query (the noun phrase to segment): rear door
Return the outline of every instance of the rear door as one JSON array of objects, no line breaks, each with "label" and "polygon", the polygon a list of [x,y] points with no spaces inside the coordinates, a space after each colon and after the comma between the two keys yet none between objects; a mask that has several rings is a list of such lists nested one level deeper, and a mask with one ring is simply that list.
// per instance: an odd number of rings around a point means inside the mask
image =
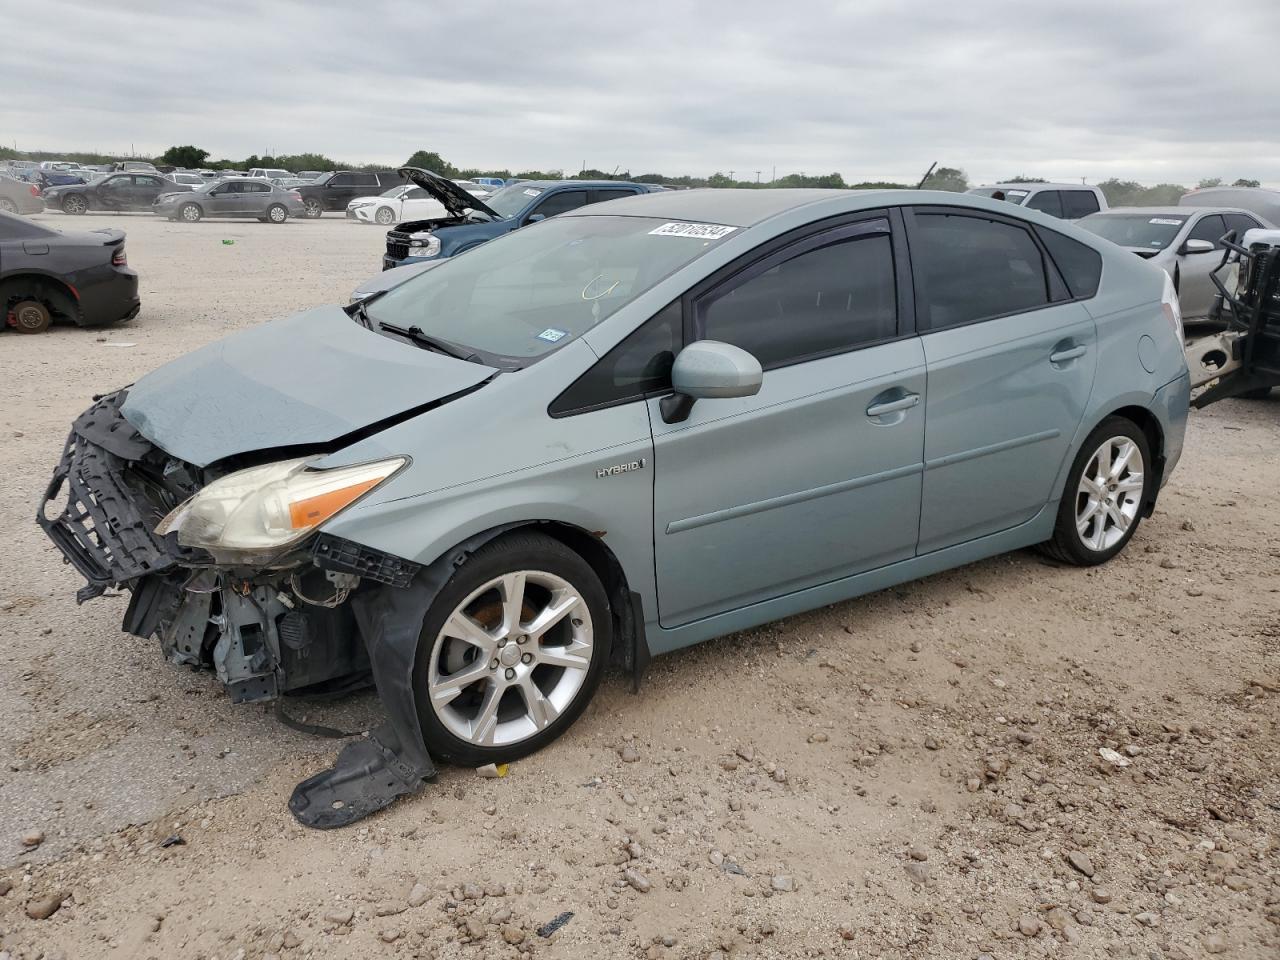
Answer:
[{"label": "rear door", "polygon": [[265,215],[266,210],[270,203],[270,196],[273,187],[267,182],[250,182],[246,183],[239,215],[246,216],[260,217]]},{"label": "rear door", "polygon": [[135,174],[133,178],[134,187],[133,196],[134,205],[136,209],[145,209],[150,207],[159,195],[167,190],[172,191],[175,185],[171,182],[157,175]]},{"label": "rear door", "polygon": [[1089,312],[1071,293],[1032,231],[1020,220],[944,207],[920,207],[907,216],[920,331],[928,372],[923,488],[919,550],[922,554],[1007,529],[1031,519],[1050,499],[1056,479],[1088,403],[1097,362],[1095,326]]},{"label": "rear door", "polygon": [[766,372],[758,395],[739,399],[698,400],[685,422],[665,423],[658,397],[648,400],[654,440],[654,541],[660,617],[663,626],[672,627],[911,557],[918,533],[925,382],[923,349],[909,327],[911,292],[903,271],[905,249],[888,213],[882,211],[836,227],[813,228],[730,268],[684,299],[686,338],[730,342],[757,356]]}]

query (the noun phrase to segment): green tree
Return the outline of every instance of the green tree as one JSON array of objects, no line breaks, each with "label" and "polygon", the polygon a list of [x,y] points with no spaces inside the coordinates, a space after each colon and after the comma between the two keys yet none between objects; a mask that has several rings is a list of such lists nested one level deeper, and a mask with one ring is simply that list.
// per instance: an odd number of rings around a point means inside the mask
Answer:
[{"label": "green tree", "polygon": [[1047,182],[1044,178],[1032,177],[1028,177],[1024,175],[1018,175],[1000,182],[1009,183],[1043,183]]},{"label": "green tree", "polygon": [[1260,185],[1260,180],[1240,178],[1234,181],[1231,186],[1235,187],[1258,188]]},{"label": "green tree", "polygon": [[850,185],[850,189],[859,190],[878,190],[901,189],[908,189],[911,187],[905,184],[885,181],[865,181]]},{"label": "green tree", "polygon": [[209,157],[209,152],[192,145],[184,145],[182,146],[171,146],[157,159],[164,164],[187,168],[202,168]]},{"label": "green tree", "polygon": [[1218,187],[1223,185],[1221,178],[1206,178],[1200,180],[1197,185],[1198,190],[1199,189]]},{"label": "green tree", "polygon": [[446,177],[456,177],[459,171],[451,164],[444,160],[439,153],[433,151],[419,150],[412,154],[406,162],[405,166],[419,167]]},{"label": "green tree", "polygon": [[963,192],[969,189],[969,183],[966,172],[957,168],[937,167],[922,185],[922,189],[956,192]]}]

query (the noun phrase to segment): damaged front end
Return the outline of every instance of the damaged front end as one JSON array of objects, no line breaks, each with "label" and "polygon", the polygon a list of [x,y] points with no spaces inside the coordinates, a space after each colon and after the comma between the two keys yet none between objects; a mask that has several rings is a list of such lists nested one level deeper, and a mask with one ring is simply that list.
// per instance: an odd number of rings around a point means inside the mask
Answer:
[{"label": "damaged front end", "polygon": [[375,682],[389,721],[366,738],[347,744],[334,768],[298,785],[289,806],[301,823],[319,828],[346,825],[417,789],[436,772],[423,742],[410,679],[423,617],[451,568],[446,557],[430,568],[315,530],[316,526],[396,472],[404,459],[338,471],[313,471],[306,460],[256,465],[239,456],[227,465],[197,466],[173,457],[145,438],[121,413],[125,392],[103,397],[77,419],[36,517],[40,526],[88,583],[76,594],[81,603],[114,588],[127,588],[132,595],[121,627],[138,637],[159,639],[165,657],[175,663],[214,671],[236,703],[266,702],[288,694],[352,688]]}]

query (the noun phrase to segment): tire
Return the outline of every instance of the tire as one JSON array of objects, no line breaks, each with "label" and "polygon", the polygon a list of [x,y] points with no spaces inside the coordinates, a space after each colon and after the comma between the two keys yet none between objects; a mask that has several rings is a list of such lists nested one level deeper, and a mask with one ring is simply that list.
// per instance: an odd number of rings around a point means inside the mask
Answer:
[{"label": "tire", "polygon": [[82,196],[78,194],[70,194],[62,199],[61,207],[64,213],[72,215],[83,215],[89,210],[89,205],[86,199]]},{"label": "tire", "polygon": [[[606,590],[590,565],[562,543],[542,534],[517,532],[484,545],[454,574],[425,616],[414,667],[414,693],[425,744],[433,755],[454,763],[471,766],[514,761],[544,747],[567,730],[587,706],[601,681],[612,642],[612,623]],[[523,592],[515,629],[506,635],[503,624],[513,620],[504,609],[504,597],[514,595],[513,584]],[[560,614],[544,634],[534,635],[530,625],[557,606]],[[492,722],[481,719],[491,706]],[[459,611],[466,611],[468,621],[458,620]],[[461,630],[445,625],[467,623]],[[532,701],[525,691],[535,691]],[[472,641],[460,639],[467,632]],[[543,661],[544,656],[561,662]]]},{"label": "tire", "polygon": [[[1123,549],[1138,528],[1152,477],[1151,472],[1152,458],[1147,436],[1134,422],[1122,417],[1108,417],[1086,438],[1072,465],[1059,509],[1053,537],[1040,547],[1045,554],[1063,563],[1079,566],[1094,566],[1108,561]],[[1104,454],[1113,466],[1108,470],[1102,460]]]},{"label": "tire", "polygon": [[197,223],[202,219],[203,213],[198,204],[192,203],[185,203],[178,209],[178,218],[184,222],[191,223]]},{"label": "tire", "polygon": [[18,209],[15,203],[7,197],[0,197],[0,211],[6,212],[12,214],[18,214]]},{"label": "tire", "polygon": [[8,313],[14,318],[14,329],[23,334],[37,334],[45,332],[52,323],[52,313],[47,305],[37,300],[31,299],[17,301]]},{"label": "tire", "polygon": [[384,226],[392,225],[397,220],[394,212],[390,207],[383,207],[379,207],[374,216],[374,221],[378,224]]},{"label": "tire", "polygon": [[280,224],[284,223],[288,218],[288,212],[286,207],[281,204],[272,204],[268,209],[266,215],[266,221],[271,223]]},{"label": "tire", "polygon": [[304,201],[305,217],[315,219],[322,217],[323,212],[323,206],[320,201],[313,199],[308,199]]}]

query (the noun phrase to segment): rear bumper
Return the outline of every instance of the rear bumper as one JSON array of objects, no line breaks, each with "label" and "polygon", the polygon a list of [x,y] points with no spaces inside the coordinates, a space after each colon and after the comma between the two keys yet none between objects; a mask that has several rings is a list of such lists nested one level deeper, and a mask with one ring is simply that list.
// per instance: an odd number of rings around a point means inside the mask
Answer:
[{"label": "rear bumper", "polygon": [[1162,425],[1164,436],[1164,462],[1161,474],[1161,486],[1165,484],[1180,460],[1182,454],[1189,411],[1191,380],[1189,371],[1184,371],[1179,377],[1158,390],[1153,397],[1153,408]]},{"label": "rear bumper", "polygon": [[137,273],[131,269],[115,267],[110,276],[100,282],[80,288],[80,303],[81,323],[86,326],[105,325],[133,318],[140,311],[139,282]]}]

